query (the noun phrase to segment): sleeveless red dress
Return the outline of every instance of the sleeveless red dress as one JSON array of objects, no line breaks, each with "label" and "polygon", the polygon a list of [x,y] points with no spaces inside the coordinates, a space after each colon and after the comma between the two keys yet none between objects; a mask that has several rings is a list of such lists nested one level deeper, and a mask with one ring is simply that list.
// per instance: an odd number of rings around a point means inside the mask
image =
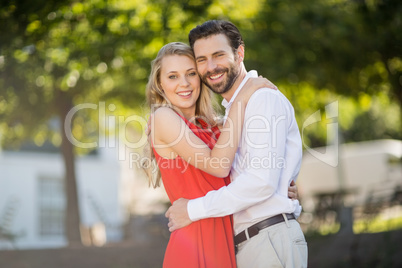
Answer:
[{"label": "sleeveless red dress", "polygon": [[[198,267],[213,268],[217,268],[236,267],[236,262],[234,248],[232,222],[231,216],[204,219],[194,222],[187,226],[171,233],[164,258],[163,268],[194,268]],[[202,197],[211,190],[216,190],[230,182],[229,177],[225,178],[218,178],[196,168],[186,162],[178,156],[174,159],[167,159],[162,157],[153,149],[161,174],[163,183],[168,196],[172,203],[181,197],[191,199]],[[207,124],[202,120],[198,120],[202,127],[199,127],[182,117],[191,130],[212,149],[216,142],[220,133],[218,127],[209,128]]]}]

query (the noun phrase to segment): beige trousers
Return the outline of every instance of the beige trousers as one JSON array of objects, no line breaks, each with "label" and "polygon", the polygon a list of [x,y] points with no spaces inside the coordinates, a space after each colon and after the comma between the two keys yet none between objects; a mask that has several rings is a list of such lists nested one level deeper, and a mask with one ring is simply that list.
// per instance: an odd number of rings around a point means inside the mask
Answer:
[{"label": "beige trousers", "polygon": [[307,267],[308,252],[306,240],[298,222],[295,220],[290,220],[269,227],[262,230],[255,236],[248,240],[243,242],[238,245],[238,251],[236,255],[237,265],[238,268],[272,268],[276,267],[281,268],[302,268]]}]

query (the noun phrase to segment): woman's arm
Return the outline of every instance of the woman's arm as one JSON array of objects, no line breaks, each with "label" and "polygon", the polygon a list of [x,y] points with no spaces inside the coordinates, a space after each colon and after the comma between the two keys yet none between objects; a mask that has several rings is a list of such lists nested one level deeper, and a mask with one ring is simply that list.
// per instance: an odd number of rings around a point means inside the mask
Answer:
[{"label": "woman's arm", "polygon": [[152,129],[154,133],[154,146],[156,150],[166,150],[172,152],[172,159],[178,155],[184,160],[196,167],[206,172],[218,177],[225,177],[229,174],[234,157],[240,141],[246,104],[253,93],[260,88],[272,87],[269,81],[263,78],[250,78],[234,101],[231,108],[227,119],[221,131],[220,137],[212,150],[190,130],[186,124],[172,109],[165,107],[159,108],[154,115],[154,125]]}]

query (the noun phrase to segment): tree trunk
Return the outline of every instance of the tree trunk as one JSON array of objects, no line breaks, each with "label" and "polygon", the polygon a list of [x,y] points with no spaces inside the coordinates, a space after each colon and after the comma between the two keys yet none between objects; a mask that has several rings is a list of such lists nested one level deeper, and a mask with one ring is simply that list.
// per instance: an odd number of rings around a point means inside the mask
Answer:
[{"label": "tree trunk", "polygon": [[65,186],[65,194],[67,201],[67,205],[65,217],[65,233],[69,246],[74,245],[82,245],[80,230],[80,220],[77,185],[75,169],[75,158],[72,144],[70,142],[66,136],[72,133],[66,133],[64,122],[67,114],[72,107],[72,100],[68,95],[62,92],[60,92],[57,100],[60,118],[62,141],[61,149],[63,157],[65,169],[65,178],[64,182]]}]

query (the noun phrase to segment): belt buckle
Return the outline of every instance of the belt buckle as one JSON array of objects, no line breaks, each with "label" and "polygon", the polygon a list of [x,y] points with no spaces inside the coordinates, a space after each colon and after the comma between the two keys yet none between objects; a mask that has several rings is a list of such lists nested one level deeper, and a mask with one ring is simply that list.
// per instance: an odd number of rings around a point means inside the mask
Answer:
[{"label": "belt buckle", "polygon": [[248,238],[247,240],[253,237],[254,236],[256,236],[259,232],[259,228],[255,226],[253,226],[246,229],[247,230],[247,234]]}]

